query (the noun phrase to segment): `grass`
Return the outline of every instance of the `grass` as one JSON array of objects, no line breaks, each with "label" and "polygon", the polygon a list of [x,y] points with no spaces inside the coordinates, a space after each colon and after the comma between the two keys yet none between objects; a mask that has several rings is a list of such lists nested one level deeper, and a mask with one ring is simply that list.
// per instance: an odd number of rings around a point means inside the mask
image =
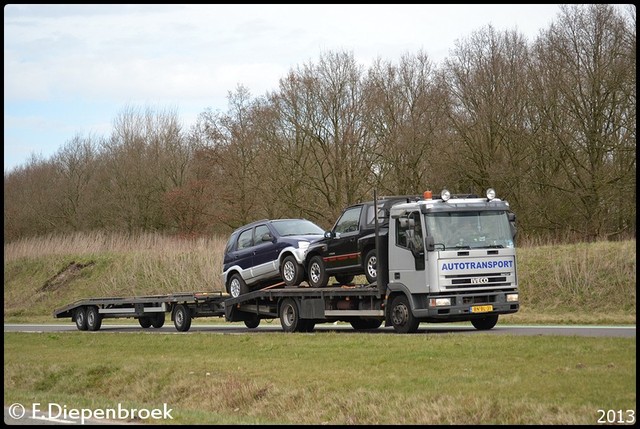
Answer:
[{"label": "grass", "polygon": [[121,403],[131,407],[162,408],[164,403],[174,411],[173,420],[149,423],[208,424],[595,424],[598,409],[635,409],[635,338],[524,337],[485,335],[341,335],[337,333],[294,334],[266,333],[243,335],[112,333],[71,332],[60,334],[4,333],[5,369],[5,403],[57,403],[72,408],[109,408]]}]

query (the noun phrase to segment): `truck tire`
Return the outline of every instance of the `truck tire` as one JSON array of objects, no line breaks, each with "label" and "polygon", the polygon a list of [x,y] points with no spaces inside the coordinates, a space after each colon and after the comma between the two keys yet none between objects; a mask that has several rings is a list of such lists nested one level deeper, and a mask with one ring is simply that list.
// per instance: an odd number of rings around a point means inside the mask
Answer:
[{"label": "truck tire", "polygon": [[363,318],[361,319],[355,319],[350,321],[351,326],[356,330],[363,330],[376,329],[380,327],[382,323],[382,320],[367,318]]},{"label": "truck tire", "polygon": [[182,304],[180,304],[175,307],[174,314],[174,324],[176,329],[180,332],[185,332],[189,330],[191,325],[192,319],[191,313],[188,307]]},{"label": "truck tire", "polygon": [[346,285],[351,284],[355,276],[353,275],[337,274],[339,275],[335,275],[335,277],[337,281],[340,285]]},{"label": "truck tire", "polygon": [[234,273],[230,278],[228,282],[228,292],[234,299],[241,295],[250,292],[243,278],[238,273]]},{"label": "truck tire", "polygon": [[280,305],[279,314],[283,330],[288,333],[295,332],[304,332],[308,325],[306,322],[300,319],[299,310],[296,301],[291,298],[285,298]]},{"label": "truck tire", "polygon": [[83,306],[78,307],[75,311],[74,317],[77,329],[83,331],[85,331],[89,328],[87,327],[86,308]]},{"label": "truck tire", "polygon": [[287,286],[295,286],[300,284],[303,280],[304,275],[304,271],[302,267],[296,260],[294,256],[289,255],[284,258],[280,268],[280,273],[282,278]]},{"label": "truck tire", "polygon": [[418,330],[419,322],[414,316],[411,311],[408,299],[405,295],[398,295],[393,299],[390,310],[390,314],[391,322],[395,331],[399,333],[414,333]]},{"label": "truck tire", "polygon": [[102,316],[99,312],[98,308],[95,306],[89,306],[86,311],[86,318],[87,330],[92,331],[96,331],[100,329],[102,320]]},{"label": "truck tire", "polygon": [[154,328],[158,329],[164,326],[165,320],[165,314],[164,312],[160,312],[155,315],[156,316],[151,317],[151,323]]},{"label": "truck tire", "polygon": [[310,286],[319,288],[326,287],[328,283],[329,276],[327,275],[326,268],[324,261],[321,256],[317,255],[312,257],[309,264],[308,272],[309,282]]},{"label": "truck tire", "polygon": [[497,315],[490,315],[484,317],[470,319],[472,324],[477,330],[489,330],[493,328],[497,324],[499,316]]},{"label": "truck tire", "polygon": [[370,249],[367,253],[364,260],[364,267],[365,275],[367,280],[370,284],[376,282],[377,278],[377,258],[375,249]]},{"label": "truck tire", "polygon": [[142,316],[138,318],[138,321],[141,327],[147,329],[145,328],[149,328],[152,324],[152,320],[150,316]]},{"label": "truck tire", "polygon": [[245,319],[244,322],[245,326],[250,329],[254,329],[258,327],[260,323],[260,318],[258,315],[254,315],[249,319]]}]

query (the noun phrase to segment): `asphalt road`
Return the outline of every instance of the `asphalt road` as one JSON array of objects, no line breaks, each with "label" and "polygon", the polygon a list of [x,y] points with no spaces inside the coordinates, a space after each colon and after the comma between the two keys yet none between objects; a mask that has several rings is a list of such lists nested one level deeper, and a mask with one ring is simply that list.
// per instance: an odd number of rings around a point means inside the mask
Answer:
[{"label": "asphalt road", "polygon": [[[494,328],[488,331],[477,331],[470,323],[450,324],[434,324],[424,323],[419,326],[418,334],[435,335],[453,333],[480,334],[540,335],[586,336],[595,337],[621,337],[636,338],[636,326],[553,325],[501,325],[499,321]],[[87,334],[100,334],[100,332],[126,333],[137,332],[150,332],[158,334],[174,334],[187,335],[193,332],[205,332],[213,334],[257,334],[265,332],[277,332],[285,334],[278,320],[269,321],[263,321],[258,328],[250,329],[243,325],[231,324],[192,324],[189,332],[178,332],[168,319],[163,328],[148,328],[144,329],[134,324],[110,324],[104,323],[99,331],[92,332],[86,331]],[[51,324],[4,324],[4,332],[60,332],[77,331],[75,324],[70,322]],[[378,335],[391,334],[396,334],[392,327],[381,327],[375,330],[357,331],[347,324],[328,324],[316,324],[314,333],[333,332],[340,332],[346,334],[366,333]]]}]

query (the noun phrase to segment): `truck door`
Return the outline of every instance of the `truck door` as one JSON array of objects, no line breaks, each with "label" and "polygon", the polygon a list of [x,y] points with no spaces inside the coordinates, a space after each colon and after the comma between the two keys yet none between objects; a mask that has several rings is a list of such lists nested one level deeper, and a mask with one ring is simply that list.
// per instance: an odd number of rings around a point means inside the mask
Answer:
[{"label": "truck door", "polygon": [[357,240],[359,236],[359,232],[362,206],[356,206],[345,210],[334,226],[333,233],[334,238],[328,241],[328,247],[327,256],[325,260],[327,269],[332,269],[341,268],[358,265],[358,255]]},{"label": "truck door", "polygon": [[389,246],[389,259],[388,266],[390,274],[389,281],[395,283],[402,283],[413,293],[427,292],[428,288],[426,280],[425,261],[424,236],[422,232],[425,230],[421,222],[421,217],[419,211],[413,211],[399,218],[395,219],[391,233],[393,233],[394,240]]}]

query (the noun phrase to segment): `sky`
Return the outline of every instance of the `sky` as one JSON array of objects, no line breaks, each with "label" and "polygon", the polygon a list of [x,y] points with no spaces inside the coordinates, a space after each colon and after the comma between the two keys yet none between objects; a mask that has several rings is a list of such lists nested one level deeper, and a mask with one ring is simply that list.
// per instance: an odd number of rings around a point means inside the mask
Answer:
[{"label": "sky", "polygon": [[396,63],[403,55],[424,52],[439,66],[457,44],[490,24],[498,31],[517,30],[531,42],[558,17],[560,6],[556,4],[474,5],[463,4],[443,5],[270,4],[208,5],[47,5],[10,4],[4,6],[4,174],[26,163],[34,156],[48,160],[73,137],[106,137],[111,133],[113,121],[128,108],[175,112],[186,130],[194,124],[199,114],[207,109],[228,111],[228,93],[243,85],[254,98],[276,90],[281,79],[291,70],[306,64],[316,64],[323,53],[348,51],[366,70],[377,58]]}]

